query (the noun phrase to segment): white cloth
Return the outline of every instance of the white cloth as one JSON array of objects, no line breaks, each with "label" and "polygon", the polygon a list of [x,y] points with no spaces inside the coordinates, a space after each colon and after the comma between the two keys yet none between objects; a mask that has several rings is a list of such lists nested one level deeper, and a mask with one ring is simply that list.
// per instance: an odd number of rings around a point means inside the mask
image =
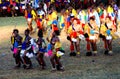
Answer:
[{"label": "white cloth", "polygon": [[33,53],[28,53],[25,55],[29,58],[32,58],[34,56]]},{"label": "white cloth", "polygon": [[39,10],[37,11],[38,15],[45,15],[45,12],[43,10]]},{"label": "white cloth", "polygon": [[73,38],[72,39],[73,42],[77,42],[77,39]]},{"label": "white cloth", "polygon": [[26,7],[24,6],[22,6],[23,11]]},{"label": "white cloth", "polygon": [[5,6],[2,7],[3,9],[7,9],[7,7]]},{"label": "white cloth", "polygon": [[96,36],[90,36],[89,39],[91,40],[95,40],[96,38]]},{"label": "white cloth", "polygon": [[15,5],[15,10],[16,10],[20,9],[16,6]]},{"label": "white cloth", "polygon": [[21,50],[20,53],[21,58],[24,54],[26,52],[24,51],[26,50]]},{"label": "white cloth", "polygon": [[79,37],[81,40],[85,40],[85,39],[84,35],[80,34]]},{"label": "white cloth", "polygon": [[32,18],[28,18],[27,21],[30,22],[32,21]]},{"label": "white cloth", "polygon": [[59,51],[57,51],[57,56],[63,56],[65,54],[63,52]]},{"label": "white cloth", "polygon": [[110,35],[108,36],[106,36],[106,40],[111,40],[112,38],[112,36]]}]

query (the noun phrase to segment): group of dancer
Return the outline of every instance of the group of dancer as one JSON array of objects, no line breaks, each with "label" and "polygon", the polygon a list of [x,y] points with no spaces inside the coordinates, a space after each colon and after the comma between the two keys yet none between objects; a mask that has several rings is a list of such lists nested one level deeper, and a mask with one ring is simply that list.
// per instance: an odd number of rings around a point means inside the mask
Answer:
[{"label": "group of dancer", "polygon": [[[114,3],[111,4],[107,6],[105,6],[102,4],[101,3],[98,7],[92,6],[86,10],[81,9],[75,10],[73,7],[69,6],[68,5],[66,9],[62,9],[60,13],[57,13],[57,12],[54,6],[51,6],[49,10],[42,8],[45,6],[44,5],[40,3],[38,8],[36,9],[31,8],[31,7],[28,3],[26,6],[25,13],[25,17],[28,25],[28,29],[26,30],[25,31],[25,38],[23,38],[19,35],[19,31],[16,29],[14,29],[12,35],[11,40],[12,46],[13,44],[12,50],[14,53],[13,55],[15,59],[17,66],[15,67],[20,67],[22,63],[25,69],[33,68],[32,67],[31,57],[35,56],[37,61],[41,65],[42,69],[44,69],[46,65],[44,60],[44,56],[49,56],[52,66],[52,70],[56,70],[56,69],[60,70],[64,70],[64,68],[61,63],[60,60],[61,56],[64,55],[65,51],[62,46],[59,37],[60,34],[61,36],[61,30],[64,30],[66,34],[66,36],[65,36],[70,43],[70,56],[73,56],[80,55],[81,51],[80,46],[80,42],[83,40],[87,41],[86,42],[86,47],[87,53],[86,51],[86,56],[94,56],[98,55],[97,42],[99,42],[101,38],[102,39],[104,43],[104,47],[105,51],[104,54],[107,55],[113,55],[112,46],[112,41],[115,39],[119,38],[120,24],[120,8]],[[37,33],[38,38],[37,41],[28,35],[33,34],[32,21],[35,21],[38,29],[38,35]],[[45,32],[47,32],[47,36],[45,41],[44,37],[45,35],[44,36]],[[44,42],[47,41],[48,43]]]},{"label": "group of dancer", "polygon": [[38,33],[38,39],[36,40],[30,36],[30,32],[29,29],[26,29],[24,33],[24,34],[25,35],[23,39],[19,34],[19,33],[18,29],[14,29],[11,37],[11,42],[13,46],[11,49],[13,52],[13,56],[15,59],[16,64],[15,68],[20,68],[23,63],[23,68],[25,69],[29,69],[33,68],[33,66],[31,60],[32,57],[35,57],[41,67],[41,69],[45,69],[46,65],[45,61],[44,60],[44,56],[45,56],[49,57],[52,65],[52,71],[55,71],[56,69],[58,70],[62,70],[63,72],[64,68],[61,63],[60,60],[61,56],[65,54],[63,53],[66,51],[64,51],[60,42],[60,40],[56,33],[57,32],[53,32],[52,36],[50,40],[48,39],[47,38],[48,43],[47,45],[45,41],[42,37],[41,34]]}]

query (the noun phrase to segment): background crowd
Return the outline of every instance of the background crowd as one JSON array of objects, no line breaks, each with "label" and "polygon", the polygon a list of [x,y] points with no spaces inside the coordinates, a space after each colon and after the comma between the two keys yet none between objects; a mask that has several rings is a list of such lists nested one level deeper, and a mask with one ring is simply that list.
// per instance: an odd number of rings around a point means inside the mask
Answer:
[{"label": "background crowd", "polygon": [[116,2],[118,7],[120,5],[120,1],[118,0],[0,0],[0,17],[11,16],[20,16],[24,14],[24,11],[27,3],[29,3],[33,9],[37,9],[39,4],[37,3],[42,3],[46,4],[46,7],[48,11],[51,6],[55,6],[57,11],[60,12],[60,10],[68,7],[68,5],[71,5],[73,8],[78,9],[86,9],[92,6],[92,5],[97,6],[102,3],[106,6],[112,3],[112,2]]}]

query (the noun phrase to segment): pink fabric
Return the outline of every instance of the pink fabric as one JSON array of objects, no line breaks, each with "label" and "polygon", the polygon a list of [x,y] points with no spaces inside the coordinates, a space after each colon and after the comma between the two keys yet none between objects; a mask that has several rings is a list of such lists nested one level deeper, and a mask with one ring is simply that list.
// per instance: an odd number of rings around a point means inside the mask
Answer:
[{"label": "pink fabric", "polygon": [[48,53],[49,56],[52,56],[52,50],[49,50]]},{"label": "pink fabric", "polygon": [[17,54],[18,50],[18,48],[14,48],[13,53],[16,54]]}]

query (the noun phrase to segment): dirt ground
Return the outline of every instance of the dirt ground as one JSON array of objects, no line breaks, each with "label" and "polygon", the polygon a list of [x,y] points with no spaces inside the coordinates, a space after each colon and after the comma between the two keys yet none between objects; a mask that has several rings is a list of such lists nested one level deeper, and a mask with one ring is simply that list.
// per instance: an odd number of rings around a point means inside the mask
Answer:
[{"label": "dirt ground", "polygon": [[[98,48],[98,56],[86,57],[85,55],[86,49],[85,45],[86,43],[85,41],[81,41],[80,45],[81,51],[81,56],[74,57],[70,57],[69,54],[69,41],[67,41],[64,33],[61,34],[60,38],[64,48],[66,52],[64,56],[62,57],[61,61],[63,64],[65,68],[65,71],[63,72],[58,71],[54,72],[50,72],[51,68],[51,65],[49,60],[50,59],[45,57],[47,68],[46,69],[41,71],[40,67],[35,59],[36,58],[32,58],[33,65],[33,69],[29,70],[25,70],[21,67],[20,69],[14,69],[15,61],[14,63],[14,58],[12,57],[12,53],[10,49],[10,36],[12,32],[12,31],[15,27],[15,25],[17,29],[19,29],[21,35],[23,36],[23,32],[27,27],[27,25],[25,19],[22,17],[12,18],[0,18],[0,79],[120,79],[120,39],[117,39],[113,41],[113,49],[114,55],[112,56],[105,56],[104,53],[103,44],[102,40],[101,42],[97,44]],[[30,36],[37,38],[37,33],[34,34]],[[35,23],[33,23],[33,24],[35,28]]]}]

